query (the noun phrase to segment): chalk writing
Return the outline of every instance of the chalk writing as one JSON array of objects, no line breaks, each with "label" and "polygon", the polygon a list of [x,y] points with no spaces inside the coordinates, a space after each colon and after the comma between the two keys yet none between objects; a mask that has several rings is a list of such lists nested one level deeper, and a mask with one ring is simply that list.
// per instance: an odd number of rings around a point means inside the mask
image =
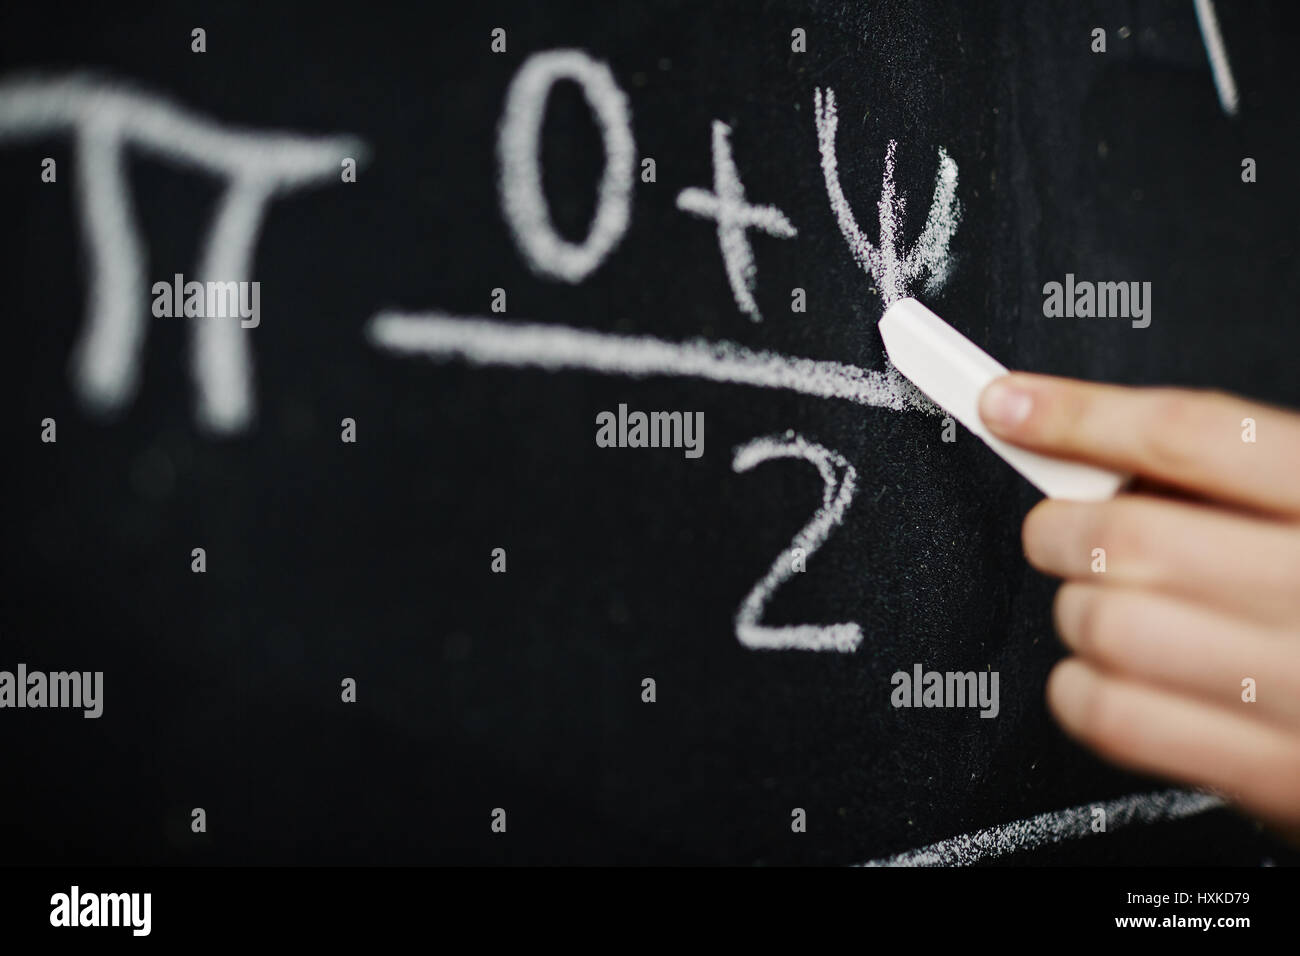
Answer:
[{"label": "chalk writing", "polygon": [[[102,80],[71,76],[54,79],[19,79],[0,83],[0,141],[72,133],[78,154],[77,189],[89,260],[88,319],[73,360],[73,383],[88,404],[103,411],[116,411],[131,400],[137,387],[145,315],[145,255],[131,208],[124,148],[138,147],[168,161],[224,179],[228,183],[204,243],[199,275],[204,281],[243,282],[251,275],[253,248],[271,198],[337,177],[342,157],[364,156],[365,146],[349,137],[309,138],[292,134],[233,131],[174,106],[163,99]],[[214,432],[231,433],[244,429],[253,416],[253,389],[248,340],[236,323],[199,322],[192,325],[192,370],[198,393],[200,422]]]},{"label": "chalk writing", "polygon": [[[577,284],[595,270],[618,243],[628,227],[634,178],[635,151],[627,100],[608,67],[579,50],[556,50],[532,55],[519,70],[509,88],[498,140],[502,205],[505,217],[528,266],[539,275]],[[547,98],[554,83],[566,79],[578,83],[598,122],[606,154],[594,218],[584,243],[573,244],[559,235],[551,222],[542,183],[540,140]]]},{"label": "chalk writing", "polygon": [[779,238],[794,238],[798,233],[780,210],[772,206],[755,206],[747,203],[744,189],[732,156],[729,139],[730,129],[719,121],[714,121],[712,129],[712,146],[714,177],[714,193],[694,188],[684,189],[677,197],[677,208],[702,217],[716,219],[717,235],[728,279],[739,309],[755,321],[762,320],[752,292],[756,282],[756,269],[746,230],[752,227]]},{"label": "chalk writing", "polygon": [[763,462],[776,458],[801,458],[815,465],[823,480],[823,501],[810,520],[796,535],[788,548],[776,557],[767,573],[743,600],[736,617],[736,633],[741,643],[752,649],[796,649],[818,651],[826,650],[850,653],[857,649],[863,637],[860,626],[853,622],[828,625],[767,626],[760,623],[763,611],[776,589],[794,574],[794,556],[811,557],[840,523],[856,492],[856,471],[840,454],[791,432],[783,437],[764,437],[755,439],[737,449],[733,461],[733,471],[744,472]]}]

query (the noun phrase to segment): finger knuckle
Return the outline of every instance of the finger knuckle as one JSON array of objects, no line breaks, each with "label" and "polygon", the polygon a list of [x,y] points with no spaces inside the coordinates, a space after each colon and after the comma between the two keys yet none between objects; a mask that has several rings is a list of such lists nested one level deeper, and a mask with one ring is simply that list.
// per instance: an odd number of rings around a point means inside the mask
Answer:
[{"label": "finger knuckle", "polygon": [[1289,809],[1300,822],[1300,741],[1293,739],[1289,747],[1278,759],[1267,761],[1254,761],[1246,763],[1237,774],[1234,792],[1239,799],[1245,799],[1259,807],[1275,811],[1279,808]]},{"label": "finger knuckle", "polygon": [[1094,535],[1098,546],[1104,550],[1109,559],[1120,558],[1126,562],[1136,564],[1144,562],[1154,551],[1156,544],[1153,532],[1141,509],[1132,507],[1122,502],[1114,502],[1102,510],[1096,522]]},{"label": "finger knuckle", "polygon": [[1029,425],[1037,429],[1037,438],[1052,445],[1068,445],[1078,440],[1091,416],[1093,407],[1086,392],[1076,389],[1070,389],[1057,396],[1054,404],[1049,407],[1047,414],[1031,416]]},{"label": "finger knuckle", "polygon": [[1099,591],[1084,598],[1080,613],[1078,638],[1080,650],[1087,655],[1097,658],[1109,658],[1116,642],[1123,640],[1128,624],[1123,602],[1114,596]]},{"label": "finger knuckle", "polygon": [[1083,737],[1099,750],[1114,755],[1120,755],[1128,750],[1127,742],[1132,726],[1123,698],[1106,679],[1092,680],[1082,695],[1079,707],[1079,725]]},{"label": "finger knuckle", "polygon": [[1201,459],[1201,449],[1206,439],[1206,411],[1208,399],[1192,391],[1180,389],[1157,389],[1152,396],[1152,404],[1142,431],[1142,451],[1145,457],[1159,473],[1183,473],[1195,467]]},{"label": "finger knuckle", "polygon": [[1290,804],[1293,809],[1295,821],[1300,822],[1300,739],[1293,739],[1283,778]]}]

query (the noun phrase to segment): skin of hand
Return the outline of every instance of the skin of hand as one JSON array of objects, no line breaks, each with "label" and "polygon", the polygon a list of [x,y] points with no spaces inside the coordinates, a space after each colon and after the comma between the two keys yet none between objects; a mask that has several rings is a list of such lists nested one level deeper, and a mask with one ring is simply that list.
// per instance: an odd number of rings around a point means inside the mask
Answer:
[{"label": "skin of hand", "polygon": [[1071,655],[1053,669],[1045,690],[1051,713],[1070,736],[1121,766],[1215,791],[1300,842],[1300,415],[1217,392],[1103,385],[1015,372],[986,387],[979,410],[990,431],[1005,440],[1047,455],[1083,461],[1134,475],[1134,484],[1111,500],[1091,503],[1044,499],[1027,514],[1021,531],[1026,558],[1037,570],[1064,579],[1054,602],[1054,624]]}]

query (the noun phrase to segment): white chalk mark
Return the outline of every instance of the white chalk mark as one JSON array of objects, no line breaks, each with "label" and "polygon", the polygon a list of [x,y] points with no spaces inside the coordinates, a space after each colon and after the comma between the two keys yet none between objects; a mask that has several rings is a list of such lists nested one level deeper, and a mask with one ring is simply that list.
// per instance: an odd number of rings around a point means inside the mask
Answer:
[{"label": "white chalk mark", "polygon": [[1015,852],[1097,835],[1093,829],[1094,807],[1105,811],[1106,833],[1133,824],[1151,824],[1189,817],[1224,806],[1224,801],[1217,796],[1179,789],[1131,795],[1108,801],[1052,812],[954,837],[917,849],[861,864],[867,866],[967,866]]},{"label": "white chalk mark", "polygon": [[458,317],[436,312],[409,314],[386,312],[372,317],[366,332],[373,345],[399,354],[418,355],[441,361],[459,359],[478,366],[532,367],[552,371],[571,369],[634,377],[677,376],[791,391],[823,398],[839,398],[863,405],[940,414],[939,410],[901,376],[831,361],[821,361],[750,350],[735,343],[698,340],[676,343],[645,336],[622,336],[559,326],[499,321],[475,317]]},{"label": "white chalk mark", "polygon": [[1236,115],[1238,108],[1238,94],[1212,0],[1194,0],[1194,8],[1211,68],[1213,79],[1221,106],[1225,114],[1232,116]]},{"label": "white chalk mark", "polygon": [[753,228],[779,238],[794,238],[798,232],[779,209],[770,205],[759,206],[747,204],[745,191],[733,158],[729,140],[731,129],[721,121],[714,121],[712,128],[712,150],[714,177],[714,193],[690,187],[679,193],[676,203],[679,209],[717,222],[717,235],[728,279],[739,309],[755,321],[762,320],[753,296],[757,273],[746,229]]},{"label": "white chalk mark", "polygon": [[127,175],[121,147],[121,131],[111,122],[88,122],[77,133],[76,193],[88,259],[88,314],[84,331],[73,351],[72,374],[74,382],[79,382],[83,398],[93,407],[108,411],[131,396],[136,388],[145,317],[144,293],[146,286],[145,259],[128,196]]},{"label": "white chalk mark", "polygon": [[[128,404],[137,389],[144,325],[145,253],[131,209],[123,150],[133,146],[167,161],[227,180],[229,185],[204,245],[202,272],[209,281],[244,281],[251,273],[253,251],[267,204],[276,196],[339,177],[342,158],[365,159],[367,149],[351,137],[306,137],[293,134],[229,130],[156,97],[107,80],[77,76],[13,79],[0,83],[0,140],[72,134],[77,147],[77,192],[90,265],[87,318],[73,361],[73,384],[92,407],[109,412]],[[238,432],[250,422],[254,405],[249,349],[237,325],[217,319],[196,320],[193,363],[201,424],[218,432]]]},{"label": "white chalk mark", "polygon": [[[534,54],[521,66],[509,88],[497,141],[503,213],[527,265],[537,274],[576,284],[596,269],[623,237],[629,224],[634,180],[635,152],[628,102],[609,68],[579,50],[557,50]],[[553,227],[543,187],[540,154],[540,142],[549,91],[561,79],[577,82],[599,125],[605,151],[605,166],[598,189],[596,212],[583,244],[568,243]]]},{"label": "white chalk mark", "polygon": [[823,500],[813,517],[796,535],[789,546],[776,557],[767,573],[742,601],[735,620],[737,637],[749,649],[853,652],[862,640],[862,630],[856,622],[822,625],[767,626],[760,623],[764,609],[777,588],[793,575],[796,548],[806,561],[819,549],[834,528],[840,524],[856,490],[856,471],[842,455],[791,432],[785,437],[757,437],[736,450],[733,460],[733,470],[738,473],[746,472],[759,463],[776,458],[800,458],[814,464],[823,479]]},{"label": "white chalk mark", "polygon": [[[238,431],[252,416],[252,386],[247,332],[237,323],[194,317],[192,343],[193,373],[198,384],[200,422],[216,432]],[[243,178],[231,182],[222,198],[204,251],[199,273],[200,281],[245,282],[251,275],[253,251],[268,199],[269,183],[259,179]]]},{"label": "white chalk mark", "polygon": [[823,175],[831,207],[843,235],[860,267],[874,278],[886,307],[907,295],[912,281],[928,274],[926,289],[931,292],[938,291],[950,273],[949,244],[960,222],[961,212],[956,196],[958,166],[941,146],[938,151],[939,163],[933,196],[924,227],[910,252],[902,252],[902,231],[905,207],[904,198],[895,194],[894,175],[896,141],[891,139],[887,145],[879,206],[879,246],[874,245],[861,230],[840,183],[835,143],[838,119],[834,90],[817,88],[814,97],[815,117]]},{"label": "white chalk mark", "polygon": [[947,280],[951,266],[949,244],[960,222],[961,212],[956,196],[957,182],[957,165],[941,146],[938,151],[939,163],[932,200],[922,232],[908,255],[903,269],[905,276],[909,278],[928,273],[925,286],[927,292],[933,293],[939,290]]}]

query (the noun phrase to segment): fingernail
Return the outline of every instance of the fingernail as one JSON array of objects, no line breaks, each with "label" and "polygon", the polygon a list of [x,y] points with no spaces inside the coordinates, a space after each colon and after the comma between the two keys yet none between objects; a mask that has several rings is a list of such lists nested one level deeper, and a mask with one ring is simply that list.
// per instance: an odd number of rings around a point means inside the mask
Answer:
[{"label": "fingernail", "polygon": [[1011,384],[1004,379],[999,379],[989,385],[983,392],[980,399],[980,414],[986,424],[995,429],[1012,430],[1027,419],[1033,407],[1033,399],[1028,391]]}]

